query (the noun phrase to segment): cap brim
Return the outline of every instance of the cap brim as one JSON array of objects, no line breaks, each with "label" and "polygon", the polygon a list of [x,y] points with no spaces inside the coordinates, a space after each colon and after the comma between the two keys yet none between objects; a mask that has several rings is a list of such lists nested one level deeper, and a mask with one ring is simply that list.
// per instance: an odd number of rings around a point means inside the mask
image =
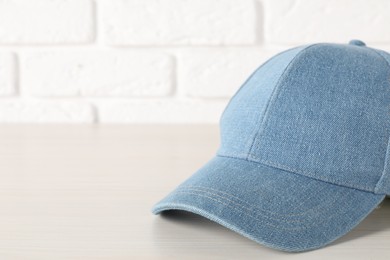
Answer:
[{"label": "cap brim", "polygon": [[157,214],[167,210],[183,210],[195,213],[214,221],[259,243],[272,248],[293,252],[304,251],[319,248],[335,240],[348,232],[360,222],[383,200],[385,196],[332,184],[257,163],[244,160],[217,156],[211,160],[191,177],[178,187],[165,198],[154,206],[153,213]]}]

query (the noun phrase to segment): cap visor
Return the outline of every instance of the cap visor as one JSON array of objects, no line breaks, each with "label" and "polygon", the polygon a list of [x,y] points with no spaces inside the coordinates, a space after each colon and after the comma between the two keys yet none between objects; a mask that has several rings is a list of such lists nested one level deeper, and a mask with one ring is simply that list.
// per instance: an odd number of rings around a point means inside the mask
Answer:
[{"label": "cap visor", "polygon": [[154,206],[153,213],[157,214],[167,210],[183,210],[199,214],[259,243],[272,248],[293,252],[304,251],[319,248],[335,240],[348,232],[360,222],[383,200],[385,196],[332,184],[257,163],[239,159],[216,156],[191,177],[178,187],[165,198]]}]

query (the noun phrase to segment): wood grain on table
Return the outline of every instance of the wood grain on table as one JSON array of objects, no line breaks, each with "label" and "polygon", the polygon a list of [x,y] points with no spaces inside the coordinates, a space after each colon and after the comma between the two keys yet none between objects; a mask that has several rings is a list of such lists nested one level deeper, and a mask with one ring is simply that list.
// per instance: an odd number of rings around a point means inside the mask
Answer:
[{"label": "wood grain on table", "polygon": [[267,248],[249,240],[221,226],[196,215],[182,212],[173,212],[159,216],[152,215],[150,211],[153,204],[159,200],[190,175],[214,155],[219,143],[218,127],[213,125],[195,126],[165,126],[153,125],[137,126],[115,125],[98,126],[90,125],[1,125],[0,133],[0,260],[17,259],[56,259],[108,259],[112,260],[129,259],[390,259],[390,203],[388,199],[354,230],[342,238],[322,249],[304,253],[285,253]]}]

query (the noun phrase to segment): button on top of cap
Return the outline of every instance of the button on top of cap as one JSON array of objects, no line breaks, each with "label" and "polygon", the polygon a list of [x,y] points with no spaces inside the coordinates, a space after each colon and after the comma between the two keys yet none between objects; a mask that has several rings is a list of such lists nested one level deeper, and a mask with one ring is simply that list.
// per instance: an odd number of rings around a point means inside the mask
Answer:
[{"label": "button on top of cap", "polygon": [[355,39],[352,40],[348,43],[351,45],[362,46],[366,46],[366,45],[363,41]]}]

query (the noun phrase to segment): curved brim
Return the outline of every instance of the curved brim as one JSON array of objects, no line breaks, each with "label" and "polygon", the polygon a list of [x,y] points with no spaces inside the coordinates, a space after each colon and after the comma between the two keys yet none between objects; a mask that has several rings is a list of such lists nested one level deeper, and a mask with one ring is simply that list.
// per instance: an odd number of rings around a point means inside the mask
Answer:
[{"label": "curved brim", "polygon": [[383,200],[386,196],[340,186],[320,181],[300,175],[245,160],[216,156],[191,177],[178,187],[165,198],[154,206],[153,213],[157,214],[167,210],[183,210],[199,214],[259,243],[272,248],[293,252],[304,251],[319,248],[335,240],[348,232],[360,222]]}]

